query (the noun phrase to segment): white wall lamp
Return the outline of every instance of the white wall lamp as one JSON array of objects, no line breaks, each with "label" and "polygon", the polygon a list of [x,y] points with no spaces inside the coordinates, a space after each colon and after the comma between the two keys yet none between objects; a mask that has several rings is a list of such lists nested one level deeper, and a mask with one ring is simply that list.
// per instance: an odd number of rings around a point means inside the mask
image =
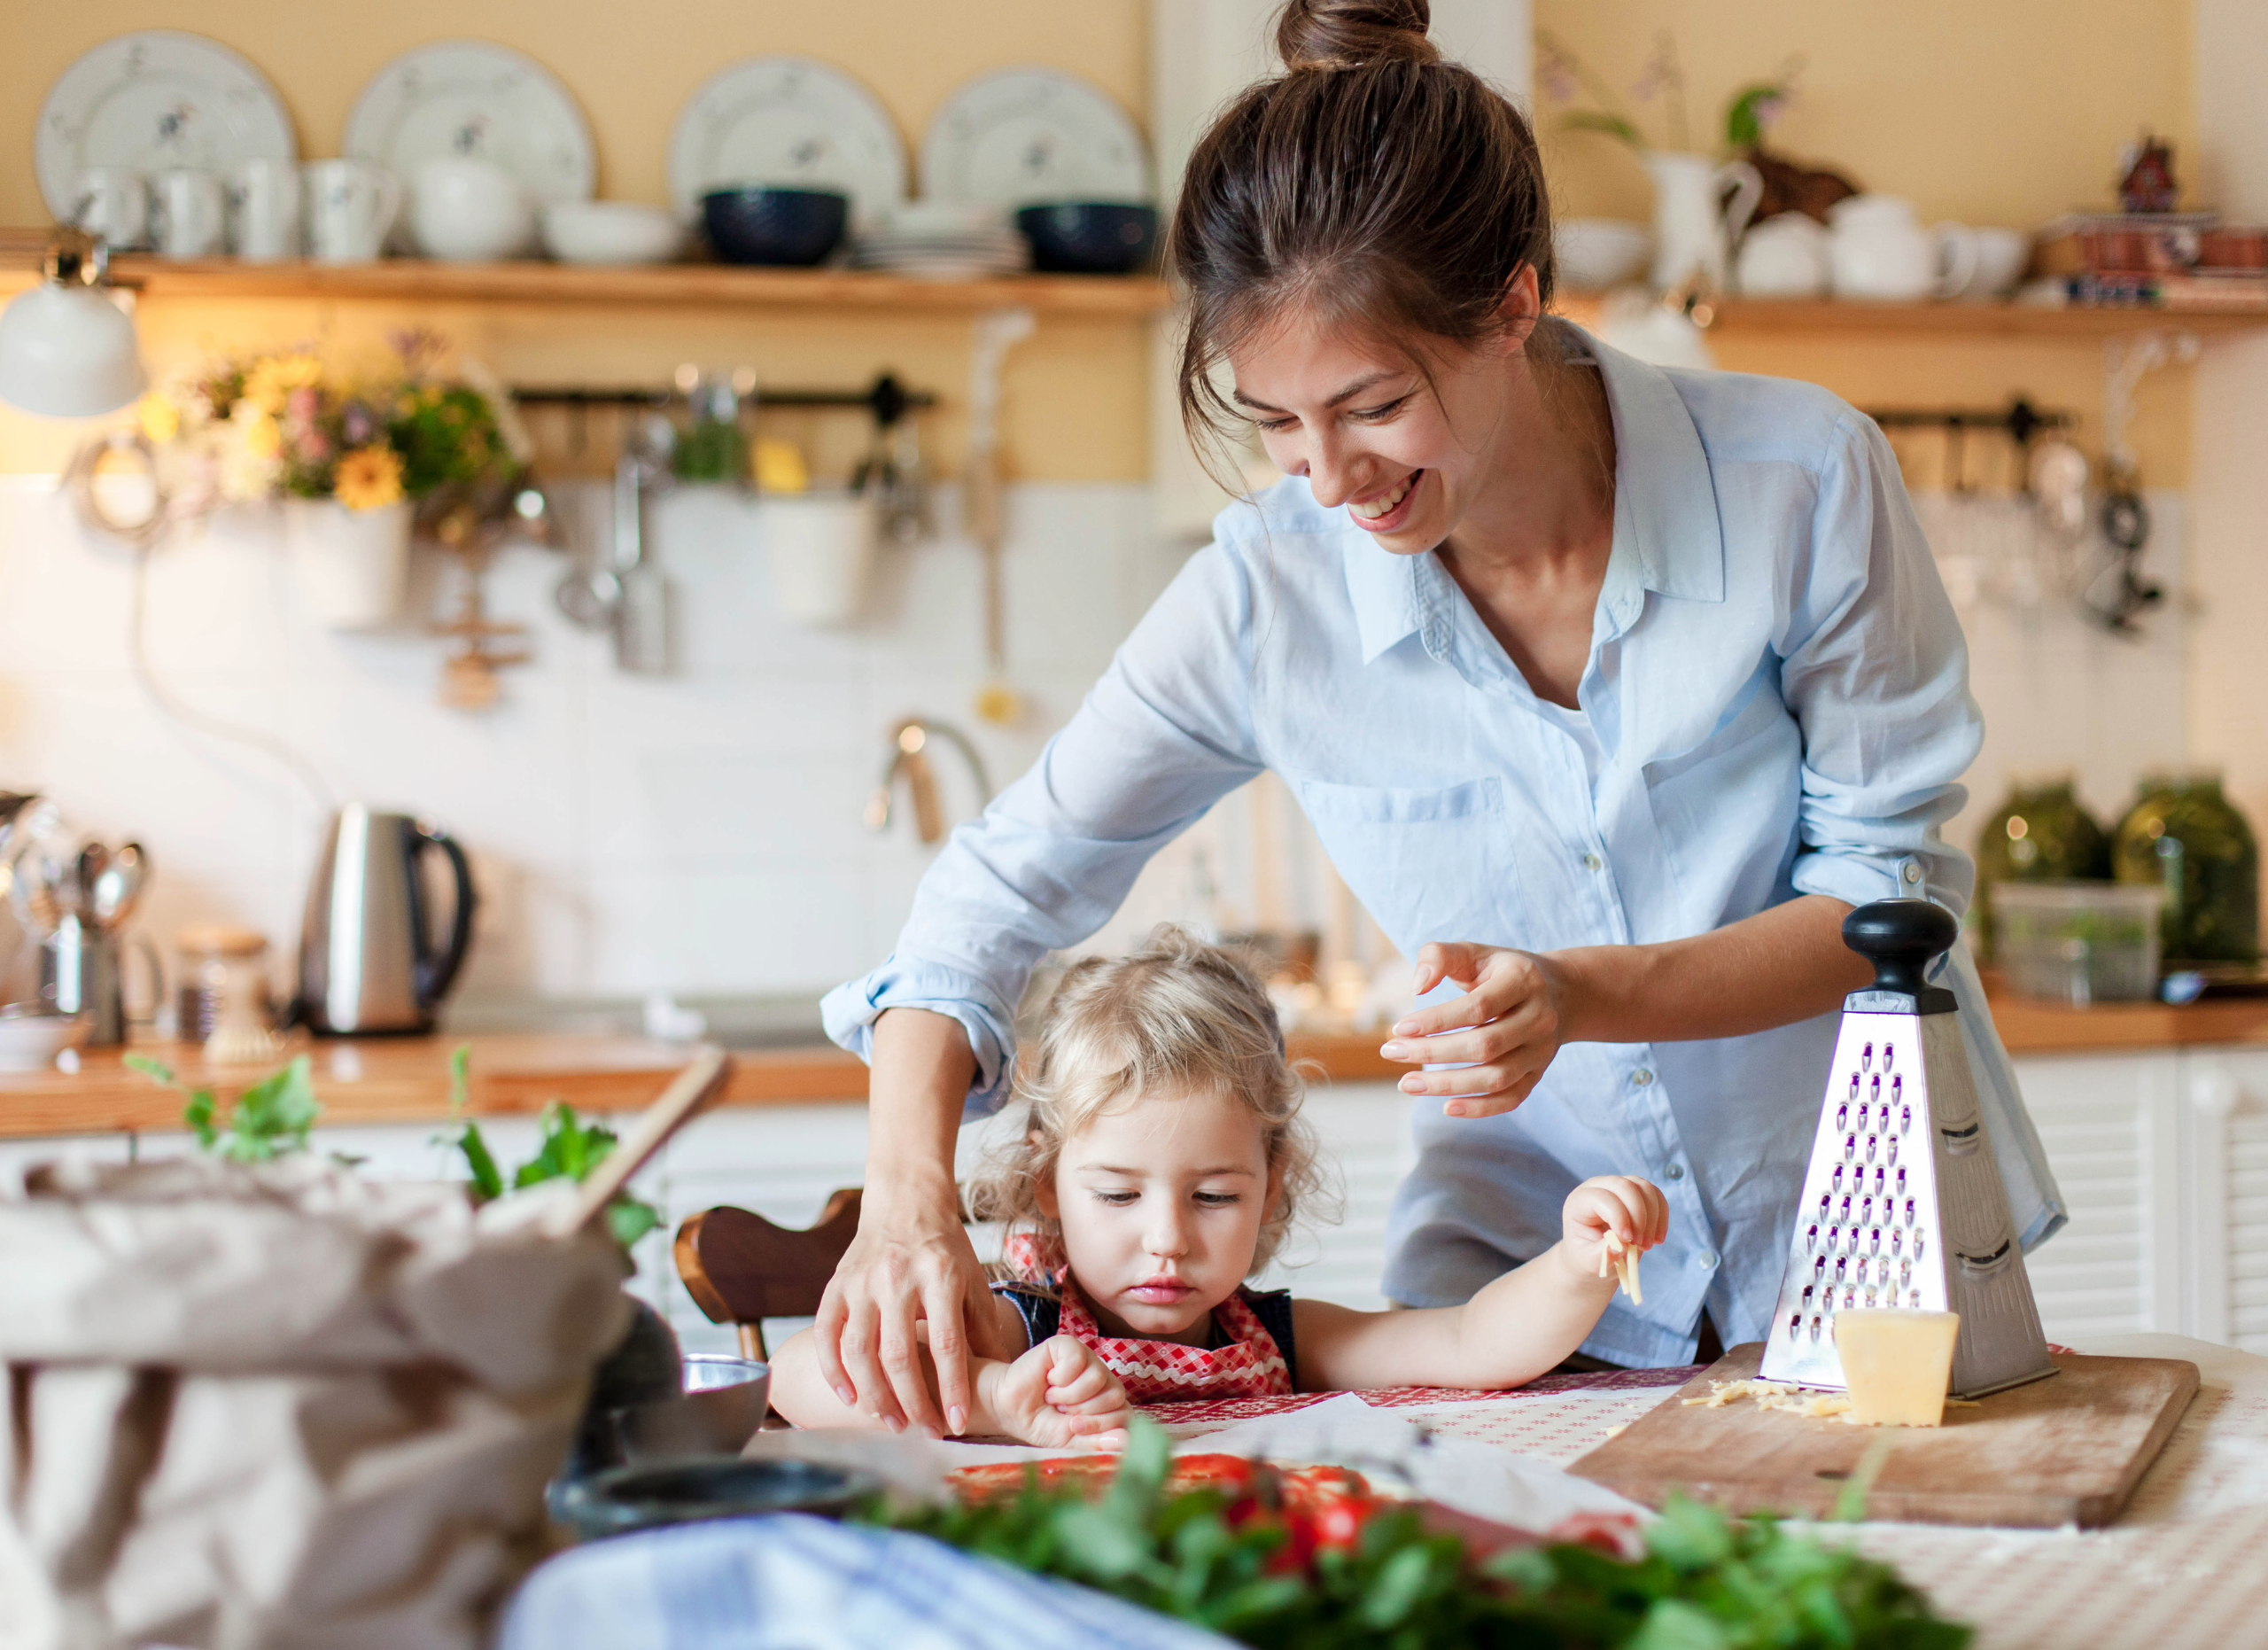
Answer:
[{"label": "white wall lamp", "polygon": [[0,314],[0,400],[31,414],[54,417],[89,417],[113,412],[136,400],[147,386],[132,318],[113,300],[106,280],[109,253],[106,244],[77,230],[58,230],[45,250],[42,284],[13,299]]}]

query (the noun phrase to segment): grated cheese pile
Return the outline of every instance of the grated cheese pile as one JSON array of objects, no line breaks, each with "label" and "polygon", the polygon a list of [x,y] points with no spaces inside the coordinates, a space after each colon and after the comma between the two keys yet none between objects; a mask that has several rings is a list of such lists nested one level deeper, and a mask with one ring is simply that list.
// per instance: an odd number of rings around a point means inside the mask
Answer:
[{"label": "grated cheese pile", "polygon": [[[1851,1415],[1852,1401],[1847,1394],[1806,1388],[1796,1384],[1759,1379],[1712,1381],[1710,1397],[1682,1399],[1682,1405],[1721,1408],[1744,1398],[1751,1399],[1759,1408],[1783,1411],[1818,1419],[1836,1419],[1848,1425],[1870,1425]],[[1977,1401],[1949,1398],[1945,1401],[1948,1407],[1979,1407]]]}]

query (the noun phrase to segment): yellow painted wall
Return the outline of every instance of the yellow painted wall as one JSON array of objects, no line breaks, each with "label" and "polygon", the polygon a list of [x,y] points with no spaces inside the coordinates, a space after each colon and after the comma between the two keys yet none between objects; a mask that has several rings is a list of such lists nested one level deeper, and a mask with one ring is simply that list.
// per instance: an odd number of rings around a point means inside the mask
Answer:
[{"label": "yellow painted wall", "polygon": [[[109,0],[93,7],[10,3],[0,45],[0,225],[47,221],[32,168],[33,123],[50,83],[86,49],[120,32],[153,27],[191,30],[223,42],[253,60],[285,97],[307,157],[335,155],[350,106],[367,81],[398,53],[441,38],[481,37],[526,51],[562,80],[579,102],[595,136],[602,196],[658,202],[666,198],[665,153],[676,113],[711,74],[748,56],[796,51],[843,66],[873,90],[895,118],[914,165],[924,125],[959,82],[989,69],[1027,63],[1062,67],[1096,83],[1141,123],[1146,107],[1147,25],[1143,0],[850,0],[826,6],[765,0],[673,0],[664,5],[624,5],[617,0],[408,0],[349,5],[338,0]],[[409,319],[444,329],[509,378],[533,382],[663,382],[678,362],[755,366],[770,383],[857,384],[884,365],[952,398],[933,429],[945,463],[957,452],[967,368],[967,323],[906,317],[754,316],[707,311],[564,311],[503,307],[390,312],[377,306],[151,302],[141,308],[146,356],[158,370],[206,350],[328,339],[359,350]],[[1138,324],[1047,320],[1011,361],[1005,436],[1015,474],[1029,479],[1130,479],[1146,474],[1146,342]],[[53,469],[73,435],[0,410],[0,471]]]},{"label": "yellow painted wall", "polygon": [[[1535,19],[1627,98],[1665,29],[1672,34],[1683,67],[1693,146],[1717,148],[1726,105],[1741,87],[1768,77],[1792,53],[1804,55],[1795,97],[1772,139],[1773,148],[1799,160],[1833,166],[1864,188],[1912,198],[1925,222],[1946,219],[2029,230],[2064,208],[2108,206],[2117,150],[2147,127],[2174,142],[2178,172],[2193,183],[2198,171],[2191,4],[2186,0],[1535,0]],[[1818,380],[1860,406],[1997,405],[2016,389],[2085,417],[2081,445],[2100,449],[2101,353],[2082,342],[1761,337],[1719,339],[1720,365]],[[1536,105],[1556,208],[1565,215],[1650,216],[1651,188],[1626,148],[1613,138],[1553,129],[1565,109],[1539,84]],[[2189,373],[2185,370],[2161,374],[2142,390],[2135,435],[2148,484],[2184,486],[2189,461]],[[1628,101],[1651,141],[1666,142],[1664,103]],[[1933,485],[1937,455],[1919,440],[1910,445],[1909,479]]]}]

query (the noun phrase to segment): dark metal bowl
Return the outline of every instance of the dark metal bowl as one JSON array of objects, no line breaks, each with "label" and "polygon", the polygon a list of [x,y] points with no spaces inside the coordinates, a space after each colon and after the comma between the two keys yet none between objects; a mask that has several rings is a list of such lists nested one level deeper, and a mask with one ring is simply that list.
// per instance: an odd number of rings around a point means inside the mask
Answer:
[{"label": "dark metal bowl", "polygon": [[554,1502],[554,1514],[586,1540],[662,1526],[788,1511],[834,1518],[882,1489],[879,1480],[851,1469],[802,1460],[715,1457],[617,1468],[567,1486]]},{"label": "dark metal bowl", "polygon": [[767,1364],[734,1357],[689,1353],[683,1359],[681,1395],[615,1410],[610,1413],[620,1463],[645,1466],[686,1457],[737,1453],[763,1425],[768,1406],[769,1368]]},{"label": "dark metal bowl", "polygon": [[1049,273],[1127,274],[1148,265],[1158,237],[1158,214],[1153,206],[1118,203],[1069,202],[1030,206],[1015,214],[1017,226],[1032,244],[1035,269]]},{"label": "dark metal bowl", "polygon": [[703,196],[703,222],[710,243],[719,260],[736,264],[773,266],[811,266],[822,261],[843,240],[848,219],[849,198],[840,192],[756,186],[720,189]]}]

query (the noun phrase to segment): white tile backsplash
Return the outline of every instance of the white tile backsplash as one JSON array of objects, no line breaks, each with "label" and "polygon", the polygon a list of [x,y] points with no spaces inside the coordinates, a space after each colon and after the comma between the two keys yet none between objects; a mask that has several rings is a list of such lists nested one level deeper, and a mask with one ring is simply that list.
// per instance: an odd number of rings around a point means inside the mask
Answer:
[{"label": "white tile backsplash", "polygon": [[[458,836],[474,856],[485,906],[464,989],[485,995],[813,992],[880,959],[929,856],[903,819],[880,838],[860,823],[896,718],[916,712],[956,722],[980,745],[996,786],[1027,768],[1177,562],[1151,546],[1146,488],[1102,485],[1012,488],[1005,565],[1012,673],[1031,711],[1014,730],[978,725],[970,706],[985,677],[978,555],[955,536],[883,550],[866,622],[837,632],[800,629],[774,613],[748,502],[727,490],[684,488],[653,502],[648,534],[675,594],[675,672],[648,679],[616,671],[609,639],[574,629],[552,600],[566,559],[534,548],[500,554],[487,582],[490,614],[529,627],[533,664],[505,673],[502,704],[477,717],[443,709],[436,697],[443,644],[408,620],[377,635],[334,634],[300,617],[271,518],[236,510],[174,536],[151,559],[149,657],[167,688],[198,711],[285,738],[310,758],[339,795],[424,813]],[[245,921],[291,947],[324,813],[273,760],[169,721],[133,679],[128,641],[133,556],[82,529],[48,480],[0,480],[0,787],[40,787],[89,829],[144,841],[157,869],[144,926],[160,939],[191,920]],[[602,485],[563,490],[571,533],[603,535],[611,509]],[[422,616],[446,606],[452,569],[423,549],[413,601]],[[974,813],[978,800],[956,757],[936,753],[949,815]]]}]

